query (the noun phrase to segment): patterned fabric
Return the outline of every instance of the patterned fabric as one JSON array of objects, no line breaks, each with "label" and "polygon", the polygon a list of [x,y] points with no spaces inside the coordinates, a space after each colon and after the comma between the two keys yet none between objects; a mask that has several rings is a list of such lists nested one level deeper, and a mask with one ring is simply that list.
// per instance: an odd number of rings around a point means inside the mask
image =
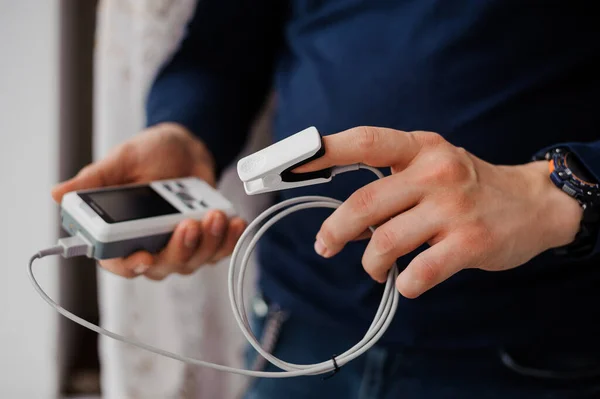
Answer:
[{"label": "patterned fabric", "polygon": [[[229,306],[226,286],[227,260],[214,267],[203,268],[191,276],[172,276],[161,282],[153,282],[144,278],[126,280],[101,270],[98,274],[101,318],[104,327],[162,348],[223,364],[241,366],[244,340],[236,325]],[[94,157],[98,159],[104,156],[112,147],[137,133],[143,128],[144,120],[143,103],[150,83],[158,68],[174,51],[183,35],[186,22],[193,11],[196,0],[100,0],[98,9],[95,57],[94,124]],[[237,398],[243,389],[245,381],[243,377],[202,369],[160,357],[106,338],[100,338],[103,397],[110,399],[195,398],[220,399]],[[238,180],[230,169],[224,176],[220,187],[243,217],[250,219],[266,204],[248,201]],[[265,144],[267,134],[255,135],[250,146],[256,148]],[[268,118],[264,119],[256,127],[256,132],[265,132]],[[252,293],[253,279],[250,275],[248,292]]]}]

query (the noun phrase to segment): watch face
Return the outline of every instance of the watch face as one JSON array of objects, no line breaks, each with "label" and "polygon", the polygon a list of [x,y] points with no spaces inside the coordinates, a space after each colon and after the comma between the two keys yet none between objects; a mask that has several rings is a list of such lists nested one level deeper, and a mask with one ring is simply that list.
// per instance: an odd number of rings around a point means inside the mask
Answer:
[{"label": "watch face", "polygon": [[586,183],[591,185],[595,185],[595,179],[587,169],[577,158],[577,157],[570,153],[568,153],[565,158],[566,165],[572,172],[574,177]]}]

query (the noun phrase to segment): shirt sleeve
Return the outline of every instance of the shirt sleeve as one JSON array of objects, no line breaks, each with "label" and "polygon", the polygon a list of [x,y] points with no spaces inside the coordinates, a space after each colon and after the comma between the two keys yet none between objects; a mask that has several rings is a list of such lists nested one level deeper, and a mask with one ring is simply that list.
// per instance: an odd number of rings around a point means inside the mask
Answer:
[{"label": "shirt sleeve", "polygon": [[178,49],[166,64],[159,71],[149,91],[146,104],[147,126],[165,122],[176,122],[186,127],[206,144],[215,159],[217,177],[240,152],[247,138],[250,125],[267,97],[271,87],[274,65],[282,44],[284,23],[287,15],[287,2],[283,0],[200,0],[188,25],[183,39]]}]

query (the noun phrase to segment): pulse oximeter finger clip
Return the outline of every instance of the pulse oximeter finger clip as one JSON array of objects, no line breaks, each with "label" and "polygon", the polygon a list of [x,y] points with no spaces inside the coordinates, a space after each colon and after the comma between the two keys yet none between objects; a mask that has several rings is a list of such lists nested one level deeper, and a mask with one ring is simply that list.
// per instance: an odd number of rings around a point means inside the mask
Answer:
[{"label": "pulse oximeter finger clip", "polygon": [[322,138],[315,127],[310,127],[285,139],[275,143],[257,152],[243,158],[237,163],[237,172],[244,185],[246,193],[251,195],[323,183],[331,181],[332,177],[332,168],[312,172],[300,173],[293,173],[292,170],[324,155],[325,151]]}]

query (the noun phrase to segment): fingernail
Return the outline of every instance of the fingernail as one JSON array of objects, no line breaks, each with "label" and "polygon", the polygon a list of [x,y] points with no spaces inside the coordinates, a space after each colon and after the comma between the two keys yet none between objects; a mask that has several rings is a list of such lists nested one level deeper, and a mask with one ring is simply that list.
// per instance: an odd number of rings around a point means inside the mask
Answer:
[{"label": "fingernail", "polygon": [[211,223],[210,231],[213,236],[219,237],[223,235],[225,230],[226,225],[225,222],[224,217],[220,215],[215,215]]},{"label": "fingernail", "polygon": [[133,269],[134,273],[139,275],[144,273],[148,270],[150,266],[149,265],[141,264],[137,266]]},{"label": "fingernail", "polygon": [[317,239],[314,244],[314,248],[316,253],[323,257],[328,257],[329,254],[328,251],[327,247],[318,239]]},{"label": "fingernail", "polygon": [[184,244],[187,248],[192,249],[194,249],[198,247],[200,238],[200,230],[197,228],[192,227],[188,227],[186,230],[184,237]]}]

